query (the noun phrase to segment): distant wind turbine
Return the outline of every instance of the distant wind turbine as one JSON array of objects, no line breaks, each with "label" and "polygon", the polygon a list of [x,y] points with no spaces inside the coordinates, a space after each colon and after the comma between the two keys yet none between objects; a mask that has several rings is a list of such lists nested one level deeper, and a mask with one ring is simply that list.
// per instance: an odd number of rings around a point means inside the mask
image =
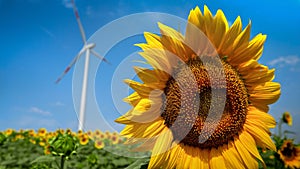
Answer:
[{"label": "distant wind turbine", "polygon": [[93,48],[97,45],[94,43],[87,43],[85,33],[82,24],[80,20],[79,14],[76,6],[74,0],[71,0],[74,12],[80,31],[82,39],[84,43],[83,47],[80,51],[75,57],[62,74],[56,81],[56,83],[59,83],[61,80],[69,71],[83,54],[83,53],[87,54],[85,56],[85,63],[84,70],[83,81],[81,97],[80,110],[79,115],[79,119],[78,130],[82,130],[84,125],[84,121],[86,105],[87,82],[88,78],[89,63],[89,59],[90,53],[91,53],[102,60],[108,63],[108,61],[103,57],[99,54],[94,51]]}]

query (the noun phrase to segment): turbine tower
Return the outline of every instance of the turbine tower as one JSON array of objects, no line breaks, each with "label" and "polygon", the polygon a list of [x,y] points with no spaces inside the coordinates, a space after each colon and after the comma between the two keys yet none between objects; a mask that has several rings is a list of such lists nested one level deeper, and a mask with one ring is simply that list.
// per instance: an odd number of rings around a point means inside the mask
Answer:
[{"label": "turbine tower", "polygon": [[85,61],[83,79],[80,107],[79,117],[78,130],[82,130],[84,125],[86,105],[87,82],[88,80],[89,60],[90,54],[92,54],[95,56],[108,63],[106,59],[92,49],[97,45],[94,43],[87,43],[85,33],[82,24],[80,20],[79,14],[76,6],[74,0],[71,0],[71,1],[76,19],[78,24],[82,39],[84,44],[82,48],[65,70],[61,75],[56,81],[58,84],[61,80],[69,71],[84,53],[85,53]]}]

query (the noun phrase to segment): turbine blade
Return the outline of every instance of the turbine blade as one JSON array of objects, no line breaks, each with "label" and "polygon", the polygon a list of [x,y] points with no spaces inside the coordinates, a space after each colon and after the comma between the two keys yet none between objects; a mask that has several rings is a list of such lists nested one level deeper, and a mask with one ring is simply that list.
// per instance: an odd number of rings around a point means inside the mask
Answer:
[{"label": "turbine blade", "polygon": [[71,0],[73,7],[74,13],[76,17],[77,22],[79,27],[82,38],[84,43],[86,43],[86,38],[84,30],[81,22],[77,8],[75,4],[74,0]]},{"label": "turbine blade", "polygon": [[72,67],[77,61],[80,57],[84,51],[85,50],[81,50],[76,56],[75,58],[74,56],[74,58],[64,71],[55,82],[57,84],[61,81],[63,77],[67,74]]},{"label": "turbine blade", "polygon": [[105,58],[99,54],[92,50],[90,52],[97,57],[102,60],[109,64],[111,63]]}]

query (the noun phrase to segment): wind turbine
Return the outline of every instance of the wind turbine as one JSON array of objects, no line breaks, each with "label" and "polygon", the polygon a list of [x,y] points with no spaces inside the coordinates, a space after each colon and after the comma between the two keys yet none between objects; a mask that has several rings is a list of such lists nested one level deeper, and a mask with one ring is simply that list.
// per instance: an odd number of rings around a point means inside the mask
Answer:
[{"label": "wind turbine", "polygon": [[85,33],[82,24],[80,20],[79,14],[76,6],[74,0],[71,0],[71,1],[76,18],[80,31],[82,39],[84,43],[83,47],[82,48],[65,70],[61,75],[56,81],[56,83],[59,83],[61,80],[69,71],[83,54],[85,53],[85,61],[83,78],[83,82],[82,89],[80,106],[79,119],[78,130],[82,130],[83,129],[85,113],[86,105],[87,82],[88,78],[89,62],[90,53],[91,53],[102,60],[108,63],[108,61],[103,57],[92,49],[97,45],[94,43],[87,43]]}]

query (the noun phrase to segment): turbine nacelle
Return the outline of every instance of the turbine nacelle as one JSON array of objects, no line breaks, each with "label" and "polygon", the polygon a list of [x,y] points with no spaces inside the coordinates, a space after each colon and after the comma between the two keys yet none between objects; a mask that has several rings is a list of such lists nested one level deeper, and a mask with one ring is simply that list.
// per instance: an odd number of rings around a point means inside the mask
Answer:
[{"label": "turbine nacelle", "polygon": [[95,43],[91,43],[87,44],[83,46],[83,50],[85,50],[90,49],[90,50],[94,48],[96,45]]}]

